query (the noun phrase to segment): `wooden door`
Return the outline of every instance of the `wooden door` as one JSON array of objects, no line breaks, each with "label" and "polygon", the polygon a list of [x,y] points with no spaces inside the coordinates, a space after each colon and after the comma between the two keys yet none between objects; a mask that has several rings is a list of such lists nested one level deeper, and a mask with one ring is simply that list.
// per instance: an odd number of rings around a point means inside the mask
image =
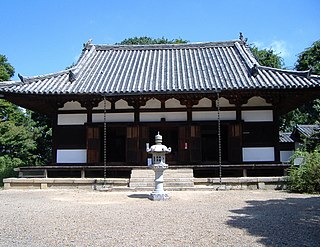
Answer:
[{"label": "wooden door", "polygon": [[201,130],[200,126],[191,126],[190,137],[190,161],[193,162],[200,162],[202,157],[201,148]]},{"label": "wooden door", "polygon": [[184,126],[180,126],[179,129],[179,135],[178,152],[178,160],[180,163],[184,163],[187,162],[187,158],[188,146],[185,145],[188,145],[186,138],[186,127]]},{"label": "wooden door", "polygon": [[228,161],[231,163],[240,163],[242,159],[242,144],[241,146],[242,140],[242,127],[241,123],[233,123],[229,125],[228,130],[228,156]]},{"label": "wooden door", "polygon": [[126,162],[129,163],[137,163],[139,159],[139,127],[137,126],[129,126],[131,127],[127,127],[127,131],[126,150]]},{"label": "wooden door", "polygon": [[88,125],[87,130],[87,140],[86,144],[87,148],[87,163],[98,163],[100,160],[100,151],[101,153],[100,146],[101,142],[100,137],[100,128],[98,127],[89,127]]}]

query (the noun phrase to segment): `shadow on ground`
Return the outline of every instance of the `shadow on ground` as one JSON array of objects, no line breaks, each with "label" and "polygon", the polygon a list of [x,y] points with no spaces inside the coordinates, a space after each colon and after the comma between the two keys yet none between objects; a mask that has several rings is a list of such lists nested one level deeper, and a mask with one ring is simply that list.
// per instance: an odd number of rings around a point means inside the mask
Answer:
[{"label": "shadow on ground", "polygon": [[144,199],[148,199],[149,195],[150,194],[132,194],[127,196],[130,198]]},{"label": "shadow on ground", "polygon": [[254,201],[246,201],[249,205],[241,209],[231,210],[232,214],[231,219],[227,220],[227,224],[233,227],[245,230],[250,234],[261,238],[260,243],[266,246],[320,246],[320,197],[314,197],[310,198],[289,198],[282,200]]}]

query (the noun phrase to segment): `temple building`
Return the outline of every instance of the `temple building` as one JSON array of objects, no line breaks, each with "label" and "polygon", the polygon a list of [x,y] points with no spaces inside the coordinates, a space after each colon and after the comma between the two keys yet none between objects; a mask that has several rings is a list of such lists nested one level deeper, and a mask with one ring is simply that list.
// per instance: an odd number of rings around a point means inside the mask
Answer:
[{"label": "temple building", "polygon": [[167,157],[167,162],[171,168],[191,168],[196,176],[217,176],[220,165],[223,170],[223,176],[239,176],[282,175],[288,164],[283,162],[279,142],[279,117],[305,103],[320,97],[320,77],[304,72],[276,69],[259,65],[243,39],[233,41],[179,44],[149,45],[99,45],[87,42],[77,63],[72,68],[51,74],[31,77],[20,76],[21,81],[4,82],[0,84],[0,95],[5,99],[22,107],[51,116],[53,125],[53,161],[47,166],[49,175],[58,176],[85,167],[87,176],[100,176],[105,165],[115,174],[130,173],[132,168],[147,167],[147,158],[146,147],[154,143],[154,137],[159,131],[163,137],[163,143],[173,150]]}]

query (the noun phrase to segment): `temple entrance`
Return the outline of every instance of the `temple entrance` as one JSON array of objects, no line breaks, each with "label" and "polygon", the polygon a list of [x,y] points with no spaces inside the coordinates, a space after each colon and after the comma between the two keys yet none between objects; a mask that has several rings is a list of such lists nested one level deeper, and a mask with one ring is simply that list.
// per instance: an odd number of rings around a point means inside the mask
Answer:
[{"label": "temple entrance", "polygon": [[[107,162],[125,162],[126,160],[126,128],[124,127],[107,127],[106,146],[106,151]],[[102,133],[101,140],[103,140],[103,131],[101,131]],[[103,151],[102,154],[102,159],[100,160],[103,160]],[[103,141],[102,144],[103,146]]]},{"label": "temple entrance", "polygon": [[[211,126],[213,125],[209,126],[202,126],[201,129],[201,141],[202,161],[204,162],[213,161],[218,162],[219,156],[219,150],[218,133],[217,126]],[[221,125],[221,147],[222,161],[226,161],[228,158],[228,126],[224,125]]]},{"label": "temple entrance", "polygon": [[[106,158],[107,162],[126,162],[126,127],[107,126],[106,139]],[[91,164],[99,164],[103,163],[104,159],[104,150],[105,146],[104,141],[104,130],[102,126],[87,126],[87,162]]]},{"label": "temple entrance", "polygon": [[[194,165],[209,164],[217,164],[219,159],[219,153],[218,132],[217,123],[193,125],[189,127],[184,125],[170,124],[154,124],[147,126],[139,126],[133,125],[129,126],[123,125],[113,125],[109,124],[107,127],[106,144],[106,155],[108,163],[116,163],[130,165],[147,165],[146,143],[153,146],[155,136],[159,131],[163,138],[163,143],[167,146],[172,148],[172,152],[166,156],[169,164]],[[226,122],[221,124],[221,148],[222,162],[238,164],[241,162],[241,124]],[[104,155],[104,135],[103,126],[99,125],[87,127],[87,159],[89,164],[102,164]]]}]

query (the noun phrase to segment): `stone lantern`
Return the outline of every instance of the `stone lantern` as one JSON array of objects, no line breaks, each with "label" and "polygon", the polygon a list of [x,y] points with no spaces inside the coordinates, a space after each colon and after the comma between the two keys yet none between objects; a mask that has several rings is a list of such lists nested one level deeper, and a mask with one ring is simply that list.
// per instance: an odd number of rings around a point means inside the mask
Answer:
[{"label": "stone lantern", "polygon": [[153,192],[149,195],[149,199],[157,201],[160,201],[169,199],[169,197],[167,193],[165,193],[163,186],[163,174],[164,170],[168,168],[168,164],[165,163],[165,156],[166,154],[171,152],[171,148],[170,147],[168,148],[164,145],[162,145],[162,136],[158,133],[155,137],[155,145],[153,145],[149,148],[146,149],[147,153],[152,154],[152,161],[149,167],[154,170],[155,174],[155,188]]}]

